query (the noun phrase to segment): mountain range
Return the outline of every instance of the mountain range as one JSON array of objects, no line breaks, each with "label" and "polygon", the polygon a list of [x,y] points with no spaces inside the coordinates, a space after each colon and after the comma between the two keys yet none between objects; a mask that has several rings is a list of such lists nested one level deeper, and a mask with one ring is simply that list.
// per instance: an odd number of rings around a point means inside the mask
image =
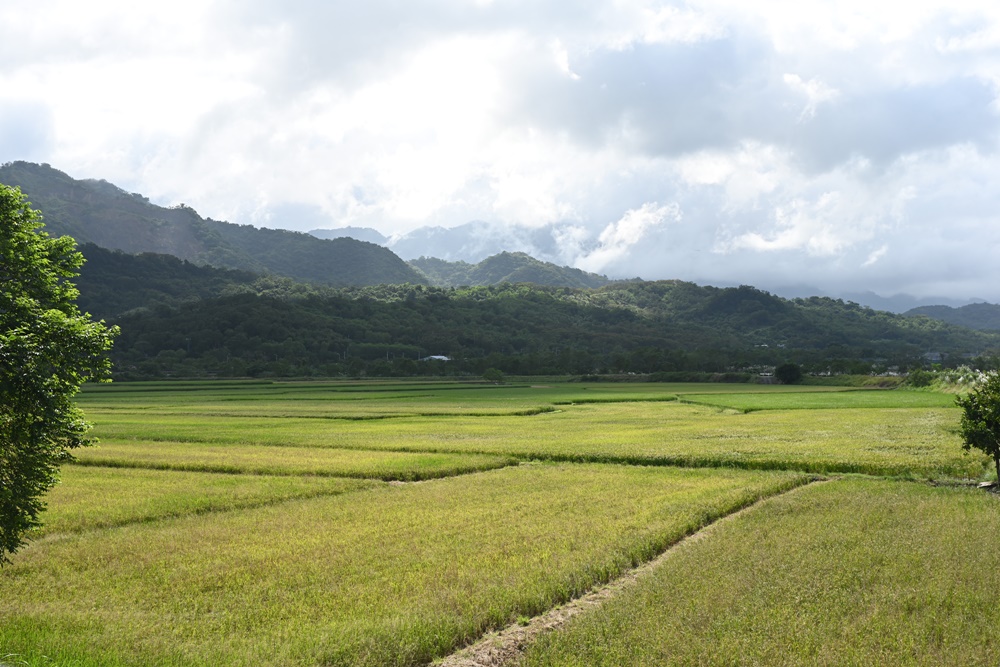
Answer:
[{"label": "mountain range", "polygon": [[296,279],[335,285],[370,285],[384,283],[427,284],[425,278],[386,248],[348,238],[322,240],[308,234],[283,230],[262,229],[203,218],[185,205],[167,208],[156,205],[140,194],[127,192],[104,180],[77,180],[47,165],[13,162],[0,166],[0,183],[19,187],[36,209],[41,209],[47,232],[56,235],[70,235],[79,242],[131,253],[149,252],[167,254],[198,264],[288,276]]},{"label": "mountain range", "polygon": [[[412,264],[426,256],[453,262],[477,263],[502,252],[514,252],[528,255],[556,267],[563,255],[560,246],[560,239],[575,237],[572,224],[558,222],[535,228],[514,227],[494,224],[482,221],[472,221],[452,228],[432,226],[418,228],[402,235],[386,236],[372,228],[348,227],[329,229],[313,229],[309,233],[320,238],[340,238],[345,237],[377,243],[388,248]],[[880,295],[870,291],[850,292],[829,292],[807,284],[786,285],[781,284],[768,287],[769,291],[787,298],[821,296],[841,299],[879,310],[900,313],[925,305],[943,305],[958,307],[983,300],[979,299],[960,300],[942,296],[918,298],[907,294]],[[578,250],[586,251],[595,249],[597,241],[591,238],[590,244],[584,241]]]},{"label": "mountain range", "polygon": [[[80,242],[129,253],[155,253],[171,255],[193,263],[282,276],[336,286],[388,284],[431,284],[441,286],[495,284],[501,282],[534,282],[539,284],[571,287],[596,286],[606,283],[608,278],[534,259],[523,253],[500,253],[475,265],[423,257],[408,264],[382,244],[388,240],[373,229],[349,228],[308,234],[284,230],[264,229],[203,218],[185,204],[169,208],[154,205],[141,194],[127,192],[104,180],[77,180],[50,166],[23,162],[13,162],[0,166],[0,183],[20,187],[35,207],[42,210],[47,231],[56,235],[70,235]],[[472,235],[475,230],[471,225],[466,231]]]},{"label": "mountain range", "polygon": [[596,288],[607,284],[610,280],[605,276],[586,272],[570,267],[561,267],[552,263],[540,261],[524,253],[505,251],[487,258],[476,264],[459,261],[452,262],[432,257],[422,257],[409,261],[410,265],[418,269],[428,278],[432,285],[448,287],[494,285],[504,283],[530,283],[538,285],[584,288]]},{"label": "mountain range", "polygon": [[[91,264],[80,277],[83,305],[97,315],[111,317],[153,305],[173,307],[190,302],[240,293],[267,294],[280,297],[316,293],[316,288],[304,286],[303,282],[338,287],[402,284],[453,287],[524,283],[574,289],[608,288],[613,284],[606,277],[540,260],[525,253],[504,251],[480,257],[507,231],[477,221],[453,229],[425,228],[391,240],[370,229],[315,230],[309,234],[234,224],[203,218],[188,206],[160,207],[139,193],[129,193],[104,180],[77,180],[50,166],[17,161],[0,166],[0,182],[19,187],[43,214],[47,232],[76,237]],[[907,315],[921,315],[969,328],[1000,331],[1000,306],[975,304],[954,308],[947,306],[917,306],[911,302]],[[523,231],[524,238],[506,238],[509,247],[544,247],[554,251],[557,235],[552,227]],[[382,240],[405,256],[437,246],[440,256],[422,254],[407,261],[377,242]],[[475,262],[455,257],[478,258]],[[897,305],[907,302],[899,295]]]},{"label": "mountain range", "polygon": [[911,309],[904,314],[908,316],[924,316],[939,320],[955,325],[986,331],[1000,331],[1000,305],[985,303],[975,303],[956,308],[942,305],[932,306],[924,306]]},{"label": "mountain range", "polygon": [[320,238],[347,237],[375,242],[390,249],[406,261],[428,256],[449,261],[460,261],[476,263],[501,252],[521,252],[555,265],[561,256],[559,239],[570,233],[571,223],[555,223],[535,228],[512,227],[477,220],[449,228],[434,226],[420,227],[405,234],[388,237],[371,228],[348,227],[333,229],[313,229],[309,233]]}]

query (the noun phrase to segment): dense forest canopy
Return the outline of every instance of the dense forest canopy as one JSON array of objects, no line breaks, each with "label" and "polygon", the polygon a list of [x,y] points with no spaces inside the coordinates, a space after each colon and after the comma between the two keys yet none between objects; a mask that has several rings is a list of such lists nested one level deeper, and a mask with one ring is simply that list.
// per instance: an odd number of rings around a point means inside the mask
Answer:
[{"label": "dense forest canopy", "polygon": [[[918,368],[928,363],[927,353],[956,362],[1000,348],[1000,336],[977,332],[923,317],[904,317],[829,298],[786,300],[748,286],[718,289],[681,281],[616,282],[597,289],[548,287],[521,283],[455,288],[440,288],[408,284],[341,288],[304,284],[284,278],[200,267],[157,255],[132,256],[87,246],[84,252],[91,260],[81,277],[81,300],[97,315],[110,318],[123,328],[114,353],[119,375],[146,376],[185,374],[306,376],[315,375],[359,375],[478,374],[490,366],[512,374],[713,372],[751,371],[791,360],[817,372],[869,372],[874,368]],[[421,361],[432,356],[447,356],[451,361]]]},{"label": "dense forest canopy", "polygon": [[985,303],[976,303],[958,307],[952,307],[943,305],[933,306],[922,306],[910,310],[903,314],[910,316],[925,316],[940,320],[957,325],[985,331],[1000,331],[1000,305]]}]

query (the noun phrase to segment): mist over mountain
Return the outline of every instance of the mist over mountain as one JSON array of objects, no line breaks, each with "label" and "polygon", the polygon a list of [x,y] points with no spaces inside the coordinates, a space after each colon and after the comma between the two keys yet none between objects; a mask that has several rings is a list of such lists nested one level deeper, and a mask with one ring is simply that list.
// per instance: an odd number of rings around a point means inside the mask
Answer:
[{"label": "mist over mountain", "polygon": [[385,283],[426,283],[424,278],[389,250],[381,246],[348,238],[322,240],[306,233],[259,228],[203,218],[183,203],[171,208],[157,206],[140,194],[128,192],[104,180],[76,180],[48,165],[14,162],[0,166],[0,182],[21,188],[34,207],[41,210],[47,231],[54,235],[70,235],[78,241],[129,253],[164,253],[198,264],[280,275],[334,285],[369,285]]},{"label": "mist over mountain", "polygon": [[[739,373],[752,378],[756,369],[791,360],[817,372],[855,372],[924,366],[928,350],[954,364],[999,349],[1000,336],[924,317],[904,317],[816,295],[790,300],[753,286],[711,287],[684,281],[611,281],[605,276],[538,259],[522,252],[498,252],[474,263],[422,256],[408,264],[384,247],[349,238],[321,239],[307,234],[237,225],[201,218],[190,206],[161,207],[104,181],[78,181],[46,165],[15,163],[0,167],[0,181],[20,186],[43,215],[49,232],[76,236],[88,261],[78,280],[81,307],[123,327],[113,354],[118,372],[127,378],[190,375],[410,375],[426,373],[476,374],[491,366],[511,373]],[[456,232],[436,229],[409,238],[456,242],[442,245],[448,253],[477,252],[502,241],[498,228],[472,222]],[[556,225],[507,237],[507,242],[561,249]],[[430,353],[455,359],[449,367],[416,365]]]},{"label": "mist over mountain", "polygon": [[0,107],[0,162],[21,159],[54,164],[77,177],[103,178],[166,207],[182,201],[211,219],[282,229],[369,228],[389,239],[387,247],[406,260],[422,256],[475,263],[506,250],[617,279],[670,280],[716,285],[749,284],[781,294],[781,285],[813,284],[817,295],[914,295],[925,305],[977,298],[1000,304],[1000,121],[997,79],[1000,14],[991,3],[782,3],[605,1],[580,3],[494,2],[303,2],[195,3],[173,13],[151,4],[51,2],[6,2],[1,29],[8,99]]},{"label": "mist over mountain", "polygon": [[477,263],[489,257],[505,252],[524,253],[542,261],[564,266],[572,263],[581,250],[597,248],[598,241],[589,237],[580,229],[570,223],[553,223],[537,227],[527,227],[474,220],[454,227],[423,226],[402,235],[386,236],[371,228],[348,227],[328,229],[313,229],[309,233],[319,238],[335,238],[343,236],[384,245],[405,260],[432,257],[452,262]]},{"label": "mist over mountain", "polygon": [[[531,228],[472,221],[452,228],[436,226],[422,227],[400,236],[388,237],[373,229],[350,227],[331,229],[315,229],[308,232],[320,238],[337,238],[343,236],[382,244],[413,265],[421,268],[436,285],[493,284],[474,278],[443,277],[439,269],[432,268],[431,258],[454,264],[457,271],[461,265],[475,265],[485,259],[504,253],[523,254],[554,266],[577,270],[590,275],[599,275],[575,267],[580,258],[601,251],[601,239],[570,223],[555,223]],[[885,296],[870,291],[828,291],[809,284],[791,285],[778,280],[759,282],[756,286],[786,298],[803,298],[818,296],[854,302],[870,308],[896,313],[903,313],[914,308],[930,305],[943,305],[957,308],[983,300],[978,298],[959,299],[942,296],[917,297],[903,292]],[[712,281],[715,285],[736,287],[744,281]],[[582,286],[572,282],[567,285]]]},{"label": "mist over mountain", "polygon": [[[48,231],[55,234],[69,234],[81,242],[132,253],[165,253],[198,264],[272,274],[333,285],[416,284],[493,284],[504,281],[579,287],[596,287],[605,276],[585,270],[588,265],[598,265],[671,215],[669,209],[638,211],[598,234],[567,221],[532,227],[475,221],[449,228],[436,226],[422,227],[399,236],[387,236],[370,227],[349,227],[311,230],[310,234],[227,223],[203,217],[183,203],[170,208],[156,205],[141,194],[128,192],[104,180],[77,180],[50,166],[15,161],[0,166],[0,182],[21,187],[36,207],[42,209]],[[939,297],[915,297],[904,293],[882,296],[870,290],[831,292],[807,285],[789,286],[785,281],[764,279],[754,285],[786,298],[830,297],[897,314],[928,305],[958,307],[982,300]],[[503,269],[493,265],[474,269],[480,262],[504,253],[539,263]],[[307,220],[318,219],[315,211],[286,206],[282,214]],[[738,278],[714,282],[721,287],[736,286],[747,281]],[[703,271],[707,274],[718,268],[716,263],[706,261]],[[671,266],[669,253],[660,260],[661,267]],[[423,263],[419,272],[402,260]]]}]

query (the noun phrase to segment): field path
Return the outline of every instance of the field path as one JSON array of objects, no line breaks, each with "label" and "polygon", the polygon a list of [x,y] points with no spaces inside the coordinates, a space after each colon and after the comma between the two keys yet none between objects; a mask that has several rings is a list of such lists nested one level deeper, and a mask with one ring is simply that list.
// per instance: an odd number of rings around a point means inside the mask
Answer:
[{"label": "field path", "polygon": [[513,665],[527,647],[537,636],[560,628],[576,615],[595,608],[633,585],[686,545],[702,540],[713,532],[718,525],[736,518],[769,499],[793,493],[814,484],[829,481],[829,479],[817,479],[784,492],[763,498],[706,526],[697,532],[680,540],[655,558],[625,573],[618,578],[578,598],[531,619],[525,624],[514,624],[500,631],[489,633],[475,643],[433,663],[434,667],[507,667]]}]

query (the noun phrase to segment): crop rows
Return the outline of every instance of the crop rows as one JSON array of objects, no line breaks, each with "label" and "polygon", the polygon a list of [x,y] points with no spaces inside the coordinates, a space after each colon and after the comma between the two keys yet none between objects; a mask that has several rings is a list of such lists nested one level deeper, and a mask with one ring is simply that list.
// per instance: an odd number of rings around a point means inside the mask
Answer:
[{"label": "crop rows", "polygon": [[30,655],[33,647],[45,647],[45,654],[84,665],[356,664],[419,664],[451,651],[484,632],[558,604],[656,554],[685,535],[738,508],[808,480],[797,474],[584,465],[530,465],[400,487],[381,487],[233,511],[131,524],[115,530],[49,533],[25,552],[2,579],[0,640],[9,652]]},{"label": "crop rows", "polygon": [[[450,382],[220,383],[181,382],[90,387],[80,399],[103,442],[82,452],[50,496],[44,530],[0,572],[0,662],[33,665],[421,665],[442,657],[492,631],[543,613],[668,550],[664,563],[625,594],[535,642],[524,659],[527,665],[794,664],[996,664],[1000,651],[988,635],[998,620],[988,598],[1000,570],[989,559],[1000,516],[994,498],[953,484],[985,476],[984,458],[962,453],[953,398],[927,392],[841,391],[826,387],[547,383],[499,386]],[[748,505],[748,510],[712,526],[704,539],[677,542]],[[818,474],[859,473],[882,477],[856,477],[812,484]],[[945,480],[949,487],[930,487],[926,479]]]}]

